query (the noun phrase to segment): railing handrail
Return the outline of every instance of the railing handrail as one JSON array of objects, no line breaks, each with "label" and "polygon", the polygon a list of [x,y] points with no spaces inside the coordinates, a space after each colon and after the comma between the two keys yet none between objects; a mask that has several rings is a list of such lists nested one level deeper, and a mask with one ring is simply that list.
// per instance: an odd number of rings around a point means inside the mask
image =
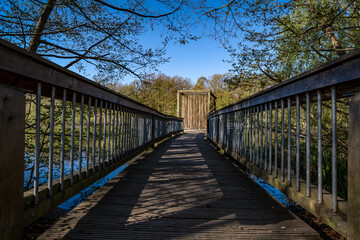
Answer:
[{"label": "railing handrail", "polygon": [[[212,113],[208,114],[208,117],[210,117],[227,113],[254,106],[288,97],[294,96],[318,89],[330,87],[339,84],[348,83],[355,80],[360,79],[360,49],[359,49],[338,58],[292,78],[268,88],[235,103],[224,107]],[[350,85],[341,88],[341,94],[350,94],[360,90],[360,89],[355,89]]]},{"label": "railing handrail", "polygon": [[[30,82],[35,80],[35,81],[73,91],[110,102],[152,114],[163,118],[181,120],[182,118],[164,114],[156,110],[130,98],[120,94],[110,89],[69,70],[43,58],[36,54],[27,51],[4,40],[0,39],[0,54],[3,58],[0,58],[0,69],[13,74],[21,75],[22,78],[27,77],[29,81],[27,83],[16,81],[9,82],[8,78],[2,77],[0,84],[21,88],[36,93],[36,83]],[[61,98],[61,95],[55,98]]]}]

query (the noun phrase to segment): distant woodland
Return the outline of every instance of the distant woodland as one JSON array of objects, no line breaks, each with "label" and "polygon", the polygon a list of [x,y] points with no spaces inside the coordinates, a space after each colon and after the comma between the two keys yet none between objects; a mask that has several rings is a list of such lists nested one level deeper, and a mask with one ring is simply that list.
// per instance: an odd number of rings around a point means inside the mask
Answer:
[{"label": "distant woodland", "polygon": [[113,84],[109,84],[106,86],[122,94],[138,101],[168,115],[176,115],[177,94],[177,90],[187,90],[191,89],[198,90],[211,90],[216,97],[216,103],[217,109],[219,109],[249,96],[265,87],[265,85],[254,84],[242,85],[241,87],[231,88],[227,82],[228,79],[234,77],[230,74],[215,74],[208,78],[200,77],[194,86],[189,79],[178,76],[171,77],[163,74],[152,74],[141,80],[135,80],[128,84],[121,84],[117,83]]}]

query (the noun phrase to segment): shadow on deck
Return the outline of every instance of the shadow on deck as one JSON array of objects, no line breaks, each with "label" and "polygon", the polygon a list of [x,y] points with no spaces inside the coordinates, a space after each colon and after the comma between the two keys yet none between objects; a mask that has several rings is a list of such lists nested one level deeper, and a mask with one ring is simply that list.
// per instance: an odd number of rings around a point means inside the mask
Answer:
[{"label": "shadow on deck", "polygon": [[212,147],[204,138],[204,134],[197,132],[187,132],[161,144],[157,150],[140,159],[123,172],[114,178],[85,201],[64,217],[59,220],[54,226],[42,235],[39,239],[192,239],[309,239],[319,239],[319,234],[272,198],[259,186],[250,180]]}]

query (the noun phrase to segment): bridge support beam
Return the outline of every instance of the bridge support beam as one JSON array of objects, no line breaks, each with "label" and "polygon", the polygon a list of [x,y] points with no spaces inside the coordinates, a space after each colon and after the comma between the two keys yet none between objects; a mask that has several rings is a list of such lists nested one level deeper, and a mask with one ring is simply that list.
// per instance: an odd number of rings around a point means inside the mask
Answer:
[{"label": "bridge support beam", "polygon": [[18,90],[1,86],[0,87],[0,224],[0,239],[22,239],[23,217],[23,192],[24,170],[24,162],[25,120],[25,100],[24,93]]},{"label": "bridge support beam", "polygon": [[360,166],[360,94],[356,94],[358,95],[353,96],[350,102],[349,111],[349,122],[348,141],[349,139],[348,148],[348,211],[347,222],[348,230],[348,234],[347,239],[360,239],[360,176],[359,172]]}]

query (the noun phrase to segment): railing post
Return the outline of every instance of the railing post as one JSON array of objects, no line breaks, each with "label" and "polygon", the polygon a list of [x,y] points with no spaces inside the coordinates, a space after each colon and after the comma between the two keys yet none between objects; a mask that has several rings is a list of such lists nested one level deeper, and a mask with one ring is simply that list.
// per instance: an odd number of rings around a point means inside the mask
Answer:
[{"label": "railing post", "polygon": [[174,132],[173,131],[173,120],[171,118],[170,123],[170,133]]},{"label": "railing post", "polygon": [[177,91],[177,117],[180,117],[180,93],[181,92]]},{"label": "railing post", "polygon": [[25,130],[25,98],[23,93],[18,90],[0,86],[0,171],[0,239],[22,239],[23,217],[23,193],[24,171],[24,152]]},{"label": "railing post", "polygon": [[152,119],[152,123],[151,136],[152,142],[155,138],[155,118],[153,114]]},{"label": "railing post", "polygon": [[217,117],[216,128],[216,145],[218,148],[219,142],[219,133],[220,119],[219,115],[215,116]]},{"label": "railing post", "polygon": [[348,206],[347,229],[348,234],[347,239],[360,239],[360,176],[359,172],[360,166],[360,93],[351,98],[349,106],[349,116],[348,139],[348,202]]}]

